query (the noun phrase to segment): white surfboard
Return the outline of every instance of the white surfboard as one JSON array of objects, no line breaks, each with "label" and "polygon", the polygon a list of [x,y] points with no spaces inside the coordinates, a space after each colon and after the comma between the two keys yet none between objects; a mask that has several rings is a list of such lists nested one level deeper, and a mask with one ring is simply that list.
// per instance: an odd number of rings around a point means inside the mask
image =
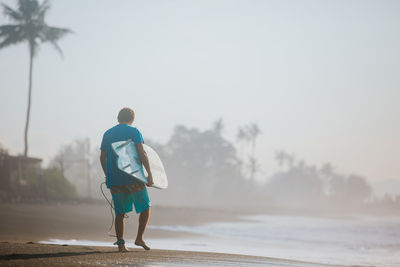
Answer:
[{"label": "white surfboard", "polygon": [[[114,151],[117,155],[117,165],[120,170],[128,174],[134,178],[147,184],[148,182],[147,177],[147,173],[145,169],[141,163],[140,159],[135,143],[130,139],[126,141],[115,142],[111,144]],[[151,186],[160,189],[166,189],[168,186],[168,182],[166,173],[164,167],[160,158],[156,152],[148,145],[144,144],[144,149],[148,157],[149,161],[150,168],[152,172],[153,180],[154,184]]]}]

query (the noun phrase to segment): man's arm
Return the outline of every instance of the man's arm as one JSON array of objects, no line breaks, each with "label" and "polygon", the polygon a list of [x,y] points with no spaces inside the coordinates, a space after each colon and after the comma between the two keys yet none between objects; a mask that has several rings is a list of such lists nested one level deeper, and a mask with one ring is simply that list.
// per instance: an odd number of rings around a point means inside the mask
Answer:
[{"label": "man's arm", "polygon": [[143,143],[139,143],[136,145],[137,149],[140,159],[146,170],[148,174],[148,186],[154,185],[153,184],[153,180],[151,171],[148,159],[147,154],[144,150]]},{"label": "man's arm", "polygon": [[[107,174],[106,173],[106,151],[103,150],[101,151],[100,160],[103,171],[106,177]],[[107,184],[107,180],[106,178],[106,182]]]}]

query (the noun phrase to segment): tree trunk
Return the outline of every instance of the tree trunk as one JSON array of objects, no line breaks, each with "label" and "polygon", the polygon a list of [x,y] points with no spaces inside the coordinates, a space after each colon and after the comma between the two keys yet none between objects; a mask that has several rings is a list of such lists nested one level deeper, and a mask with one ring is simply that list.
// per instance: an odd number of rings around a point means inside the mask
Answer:
[{"label": "tree trunk", "polygon": [[28,97],[28,104],[27,111],[25,128],[24,137],[24,146],[25,144],[24,153],[24,157],[27,157],[28,151],[28,132],[30,116],[31,101],[32,87],[32,78],[33,64],[34,50],[34,46],[31,42],[29,45],[30,58],[29,69],[29,78]]}]

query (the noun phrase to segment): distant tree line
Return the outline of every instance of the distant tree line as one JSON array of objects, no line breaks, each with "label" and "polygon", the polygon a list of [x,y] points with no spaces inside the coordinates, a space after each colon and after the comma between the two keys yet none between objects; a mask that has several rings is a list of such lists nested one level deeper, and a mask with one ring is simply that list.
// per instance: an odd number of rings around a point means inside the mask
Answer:
[{"label": "distant tree line", "polygon": [[[163,145],[145,137],[145,142],[153,147],[158,152],[164,163],[169,180],[170,187],[166,190],[151,190],[152,202],[157,205],[184,205],[226,207],[249,207],[253,209],[274,208],[305,210],[349,211],[365,211],[373,209],[380,210],[384,209],[391,210],[400,208],[400,196],[386,196],[382,198],[376,197],[371,187],[364,177],[354,174],[346,175],[338,173],[330,162],[319,166],[311,165],[289,153],[283,150],[275,152],[275,159],[279,167],[278,171],[269,177],[264,177],[267,182],[261,184],[254,179],[256,174],[263,176],[260,166],[260,160],[255,155],[257,137],[262,133],[257,124],[250,124],[239,127],[236,142],[231,142],[223,136],[224,126],[223,121],[219,119],[208,129],[202,130],[181,125],[175,127],[168,141]],[[73,185],[81,198],[101,198],[99,191],[99,184],[104,179],[98,158],[100,153],[97,145],[93,149],[88,138],[73,141],[70,145],[62,146],[49,163],[50,169],[56,169]]]},{"label": "distant tree line", "polygon": [[365,178],[358,175],[343,175],[336,172],[330,163],[325,164],[319,168],[314,165],[308,165],[304,160],[298,160],[292,155],[284,151],[277,151],[275,157],[282,169],[274,174],[266,185],[266,192],[277,204],[287,206],[307,208],[328,208],[326,209],[359,208],[372,201],[373,192],[371,187],[367,182]]},{"label": "distant tree line", "polygon": [[[373,194],[373,190],[364,177],[354,174],[346,175],[338,173],[329,162],[319,167],[308,164],[283,150],[275,152],[275,158],[280,167],[278,171],[270,177],[265,177],[267,182],[261,185],[254,180],[255,174],[260,173],[260,161],[255,157],[256,139],[262,132],[256,124],[251,124],[239,127],[236,144],[228,140],[223,135],[223,120],[219,120],[209,129],[201,130],[180,125],[176,126],[168,142],[164,144],[151,143],[159,153],[165,165],[170,183],[170,188],[164,191],[155,193],[157,203],[196,205],[231,205],[231,207],[251,207],[255,209],[266,207],[278,207],[301,210],[362,211],[378,206],[377,203],[382,203],[382,199],[378,198]],[[400,207],[400,196],[392,198],[386,197],[386,207],[393,206]]]}]

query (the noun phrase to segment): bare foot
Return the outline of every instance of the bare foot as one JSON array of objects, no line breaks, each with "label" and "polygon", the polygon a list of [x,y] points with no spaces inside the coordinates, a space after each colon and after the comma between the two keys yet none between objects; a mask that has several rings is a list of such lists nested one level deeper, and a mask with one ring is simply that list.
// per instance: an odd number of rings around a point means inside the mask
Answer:
[{"label": "bare foot", "polygon": [[145,250],[150,250],[150,246],[149,248],[144,241],[137,241],[139,240],[135,241],[135,245],[143,247]]},{"label": "bare foot", "polygon": [[124,244],[120,244],[122,245],[118,245],[118,248],[119,252],[129,252],[129,251],[125,246]]}]

